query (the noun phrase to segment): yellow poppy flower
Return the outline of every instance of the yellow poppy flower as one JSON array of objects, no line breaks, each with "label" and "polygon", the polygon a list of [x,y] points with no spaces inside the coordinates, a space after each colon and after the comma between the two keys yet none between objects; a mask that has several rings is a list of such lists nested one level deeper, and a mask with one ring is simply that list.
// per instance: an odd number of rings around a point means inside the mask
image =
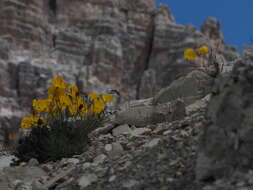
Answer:
[{"label": "yellow poppy flower", "polygon": [[76,85],[72,85],[67,88],[70,90],[70,93],[72,97],[76,97],[78,94],[78,87]]},{"label": "yellow poppy flower", "polygon": [[30,117],[24,117],[21,122],[21,128],[24,129],[30,129],[32,125],[32,118]]},{"label": "yellow poppy flower", "polygon": [[105,105],[103,101],[100,99],[101,100],[93,101],[93,103],[90,108],[90,112],[94,114],[99,114],[105,109]]},{"label": "yellow poppy flower", "polygon": [[209,50],[207,46],[201,46],[198,50],[198,54],[201,56],[205,56],[207,54]]},{"label": "yellow poppy flower", "polygon": [[70,115],[76,115],[78,111],[78,104],[71,104],[68,108]]},{"label": "yellow poppy flower", "polygon": [[50,96],[52,98],[58,97],[64,94],[65,92],[65,88],[59,88],[52,85],[52,87],[51,85],[48,89],[48,96]]},{"label": "yellow poppy flower", "polygon": [[49,99],[43,99],[39,100],[33,100],[32,105],[35,111],[39,113],[44,112],[49,112],[50,110],[51,100]]},{"label": "yellow poppy flower", "polygon": [[63,111],[70,105],[71,105],[72,102],[71,101],[70,97],[66,94],[63,95],[59,97],[59,101],[57,103],[57,107],[62,111]]},{"label": "yellow poppy flower", "polygon": [[195,61],[195,60],[197,56],[195,51],[191,48],[189,49],[188,49],[184,51],[184,55],[185,59],[189,60],[190,61]]},{"label": "yellow poppy flower", "polygon": [[108,103],[113,101],[114,97],[112,95],[108,94],[104,94],[103,93],[102,98],[104,102],[108,102]]},{"label": "yellow poppy flower", "polygon": [[65,83],[63,78],[59,76],[57,76],[53,78],[51,82],[52,82],[52,86],[56,87],[57,88],[61,88],[66,89],[67,88],[67,84]]},{"label": "yellow poppy flower", "polygon": [[99,95],[95,93],[92,93],[88,95],[88,97],[91,101],[95,101],[99,99],[100,99]]}]

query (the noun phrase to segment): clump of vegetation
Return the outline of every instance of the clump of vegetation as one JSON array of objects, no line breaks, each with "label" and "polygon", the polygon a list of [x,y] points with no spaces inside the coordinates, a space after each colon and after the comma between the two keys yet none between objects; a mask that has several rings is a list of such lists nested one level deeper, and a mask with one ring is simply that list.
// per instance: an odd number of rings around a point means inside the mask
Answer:
[{"label": "clump of vegetation", "polygon": [[204,46],[200,46],[197,50],[195,50],[192,48],[190,48],[184,51],[184,58],[189,61],[192,62],[199,63],[201,69],[210,76],[214,78],[216,78],[223,70],[223,64],[220,64],[217,60],[217,58],[215,52],[211,50],[210,52],[209,49],[207,46],[203,45]]},{"label": "clump of vegetation", "polygon": [[70,157],[74,155],[82,153],[88,142],[88,134],[101,125],[104,118],[104,112],[107,107],[107,103],[113,101],[113,97],[109,94],[103,94],[101,95],[94,93],[89,94],[85,96],[80,94],[76,85],[69,85],[65,83],[62,77],[58,76],[52,79],[52,84],[48,89],[48,99],[43,99],[33,100],[32,105],[32,113],[29,117],[24,117],[21,122],[21,129],[30,131],[25,137],[20,140],[14,153],[18,160],[18,162],[26,162],[35,157],[39,162],[54,161],[66,157]]}]

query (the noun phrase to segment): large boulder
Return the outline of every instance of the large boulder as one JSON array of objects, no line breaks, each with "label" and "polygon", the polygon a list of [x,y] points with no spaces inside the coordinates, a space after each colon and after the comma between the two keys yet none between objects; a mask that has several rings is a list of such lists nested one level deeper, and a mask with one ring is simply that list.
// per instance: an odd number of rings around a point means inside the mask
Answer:
[{"label": "large boulder", "polygon": [[185,114],[185,107],[184,103],[180,100],[175,100],[175,101],[167,103],[156,105],[147,105],[133,106],[123,110],[117,113],[114,122],[116,124],[125,124],[134,125],[139,127],[144,126],[151,124],[155,124],[165,122],[169,122],[177,120],[184,118]]},{"label": "large boulder", "polygon": [[252,138],[253,134],[253,119],[252,115],[253,111],[253,102],[252,98],[253,94],[253,63],[245,60],[237,63],[234,68],[231,74],[226,74],[220,77],[217,81],[213,91],[213,95],[209,104],[207,114],[207,118],[209,121],[207,126],[205,126],[203,134],[200,141],[200,145],[199,154],[197,162],[196,173],[197,179],[202,180],[214,180],[220,177],[229,176],[236,171],[243,171],[253,169],[253,142]]},{"label": "large boulder", "polygon": [[159,104],[173,101],[179,98],[183,99],[186,105],[192,104],[193,103],[197,100],[201,99],[211,92],[212,87],[214,79],[205,72],[202,70],[195,70],[190,73],[184,77],[182,77],[177,80],[173,81],[171,85],[167,87],[162,89],[154,98],[154,104]]}]

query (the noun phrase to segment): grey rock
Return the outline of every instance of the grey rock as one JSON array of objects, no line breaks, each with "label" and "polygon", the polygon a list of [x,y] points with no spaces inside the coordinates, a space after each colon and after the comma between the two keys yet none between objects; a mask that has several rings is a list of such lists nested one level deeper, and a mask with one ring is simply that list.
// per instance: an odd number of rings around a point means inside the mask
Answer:
[{"label": "grey rock", "polygon": [[102,155],[98,155],[98,156],[94,158],[93,163],[94,164],[96,165],[101,164],[106,160],[107,156],[104,154],[100,154]]},{"label": "grey rock", "polygon": [[130,128],[128,124],[123,124],[125,125],[121,125],[113,129],[112,132],[113,136],[118,136],[124,134],[131,134],[131,130],[132,131]]},{"label": "grey rock", "polygon": [[114,158],[123,154],[124,152],[124,150],[122,146],[119,142],[114,142],[116,143],[112,143],[111,146],[111,150],[107,151],[109,157]]},{"label": "grey rock", "polygon": [[138,127],[147,126],[145,125],[152,124],[161,123],[167,121],[172,121],[177,120],[184,117],[185,115],[185,106],[183,102],[179,100],[169,103],[161,104],[153,106],[143,106],[131,107],[125,110],[123,110],[117,113],[114,122],[117,124],[127,124],[134,125]]},{"label": "grey rock", "polygon": [[32,159],[29,160],[28,165],[29,166],[35,166],[39,165],[39,163],[37,159],[32,158]]},{"label": "grey rock", "polygon": [[149,143],[148,141],[145,145],[144,143],[144,147],[151,148],[152,148],[158,145],[161,140],[162,139],[156,138],[154,139],[152,139]]},{"label": "grey rock", "polygon": [[3,174],[9,177],[8,178],[8,179],[13,181],[19,179],[17,180],[21,180],[25,182],[31,182],[35,179],[44,176],[48,175],[47,174],[45,171],[38,167],[32,167],[28,166],[26,167],[14,167],[4,168],[3,170]]},{"label": "grey rock", "polygon": [[76,158],[69,158],[68,160],[67,158],[67,163],[74,164],[75,165],[81,162],[80,161],[80,160]]},{"label": "grey rock", "polygon": [[194,103],[195,101],[203,98],[208,94],[210,93],[212,88],[213,82],[213,78],[211,77],[202,70],[195,70],[190,73],[186,76],[172,82],[171,85],[161,90],[154,98],[154,104],[159,104],[173,101],[179,98],[181,98],[187,106],[188,105]]},{"label": "grey rock", "polygon": [[87,187],[98,180],[97,176],[94,174],[84,174],[83,176],[78,179],[78,185],[81,187],[79,188],[83,188]]},{"label": "grey rock", "polygon": [[[253,144],[251,138],[253,134],[252,129],[252,115],[253,111],[252,102],[252,93],[250,89],[252,89],[253,67],[251,61],[242,60],[235,65],[231,74],[224,74],[217,79],[216,84],[214,88],[212,97],[208,106],[207,117],[209,120],[208,125],[204,127],[203,135],[202,135],[200,143],[199,156],[197,164],[197,174],[198,178],[218,178],[231,175],[236,171],[240,171],[246,168],[248,170],[253,168],[252,149]],[[210,173],[210,176],[203,177],[206,173]]]},{"label": "grey rock", "polygon": [[136,128],[132,130],[131,135],[132,136],[139,136],[144,134],[152,132],[151,131],[151,129],[147,128]]}]

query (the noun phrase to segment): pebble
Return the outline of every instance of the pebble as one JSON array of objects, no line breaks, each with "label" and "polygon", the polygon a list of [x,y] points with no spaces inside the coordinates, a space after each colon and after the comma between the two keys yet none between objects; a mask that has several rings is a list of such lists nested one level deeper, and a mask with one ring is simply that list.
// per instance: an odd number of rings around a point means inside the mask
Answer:
[{"label": "pebble", "polygon": [[152,148],[158,145],[160,141],[160,139],[158,138],[156,138],[152,140],[151,141],[144,144],[144,147]]},{"label": "pebble", "polygon": [[125,124],[123,125],[121,125],[113,129],[112,132],[113,136],[118,136],[124,134],[131,134],[132,130],[130,129],[129,125]]},{"label": "pebble", "polygon": [[78,185],[82,188],[88,187],[90,185],[98,180],[97,176],[94,174],[86,174],[82,176],[78,181]]}]

